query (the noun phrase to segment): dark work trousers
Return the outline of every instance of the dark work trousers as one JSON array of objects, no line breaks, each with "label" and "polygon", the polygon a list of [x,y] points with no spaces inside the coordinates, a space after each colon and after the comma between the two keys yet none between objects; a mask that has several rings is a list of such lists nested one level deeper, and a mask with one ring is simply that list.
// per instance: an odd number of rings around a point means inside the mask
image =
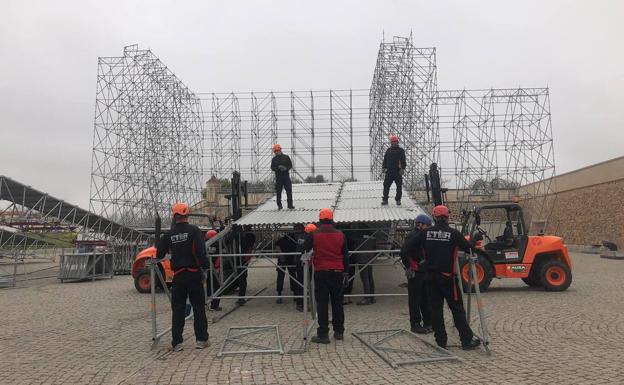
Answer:
[{"label": "dark work trousers", "polygon": [[383,184],[384,189],[383,190],[383,199],[388,201],[389,191],[393,181],[396,185],[396,191],[395,200],[401,200],[402,194],[402,176],[398,170],[387,170]]},{"label": "dark work trousers", "polygon": [[[207,277],[207,292],[208,296],[210,296],[214,293],[220,288],[220,284],[218,278],[218,272],[216,269],[215,271],[212,275],[212,288],[211,285],[210,271]],[[218,308],[220,304],[220,300],[218,299],[213,299],[211,302],[210,309],[214,309]]]},{"label": "dark work trousers", "polygon": [[442,346],[446,346],[447,342],[447,334],[445,328],[443,313],[443,304],[444,299],[452,313],[454,324],[459,333],[461,342],[466,343],[470,342],[473,337],[473,333],[468,324],[466,318],[466,313],[464,309],[460,291],[458,287],[456,278],[447,278],[438,273],[432,273],[432,281],[427,281],[431,312],[431,322],[434,332],[435,339],[438,345]]},{"label": "dark work trousers", "polygon": [[208,341],[207,320],[205,310],[205,302],[204,289],[202,283],[202,275],[200,271],[195,272],[183,271],[174,275],[171,292],[172,298],[172,346],[175,346],[183,342],[183,332],[185,324],[185,312],[187,296],[192,306],[194,315],[194,329],[196,340],[201,341]]},{"label": "dark work trousers", "polygon": [[286,190],[287,200],[287,207],[293,207],[292,192],[292,183],[290,177],[287,173],[282,173],[276,176],[276,183],[275,187],[277,196],[276,195],[277,206],[282,209],[282,199],[281,201],[282,193],[282,189]]},{"label": "dark work trousers", "polygon": [[[375,294],[375,285],[373,277],[373,268],[370,264],[363,269],[360,265],[360,278],[362,282],[363,290],[364,294]],[[370,261],[373,257],[372,254],[363,254],[358,256],[358,264],[364,265]],[[373,296],[367,298],[371,300],[375,300]]]},{"label": "dark work trousers", "polygon": [[[287,269],[290,276],[290,288],[293,293],[296,293],[297,288],[298,284],[294,280],[297,273],[295,263],[291,257],[292,256],[281,256],[278,260],[278,266]],[[285,277],[286,273],[280,268],[276,268],[277,273],[276,288],[278,295],[281,295],[283,291]],[[286,266],[292,266],[290,267],[284,267]]]},{"label": "dark work trousers", "polygon": [[431,325],[431,313],[425,278],[425,274],[421,272],[415,272],[414,277],[408,280],[408,300],[410,320],[410,326],[414,327],[422,322],[424,327]]},{"label": "dark work trousers", "polygon": [[334,333],[344,333],[344,316],[343,297],[342,272],[324,271],[318,271],[314,273],[315,295],[317,310],[318,326],[317,333],[318,336],[328,336],[329,328],[329,317],[328,310],[329,304],[331,301],[332,313],[332,322]]},{"label": "dark work trousers", "polygon": [[[302,286],[304,281],[304,271],[302,263],[299,261],[296,266],[295,271],[295,276],[296,280],[302,284],[302,285],[300,285],[295,282],[294,285],[294,295],[301,296],[303,295],[303,288]],[[301,298],[297,298],[296,297],[295,302],[298,306],[302,306],[303,304],[303,299]],[[292,280],[291,279],[291,284],[293,284]]]},{"label": "dark work trousers", "polygon": [[239,267],[237,270],[237,274],[242,274],[237,278],[238,284],[238,297],[242,297],[246,295],[247,283],[248,274],[248,270],[246,267],[247,263],[244,263],[245,267]]},{"label": "dark work trousers", "polygon": [[352,294],[354,282],[354,279],[351,278],[353,278],[355,274],[356,268],[355,266],[349,266],[348,271],[349,277],[349,281],[347,286],[344,290],[343,294]]}]

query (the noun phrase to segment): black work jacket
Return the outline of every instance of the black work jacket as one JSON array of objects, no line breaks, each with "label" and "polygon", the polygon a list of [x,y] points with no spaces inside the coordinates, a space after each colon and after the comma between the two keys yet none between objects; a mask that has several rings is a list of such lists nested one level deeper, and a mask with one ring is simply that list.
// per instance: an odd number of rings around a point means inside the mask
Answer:
[{"label": "black work jacket", "polygon": [[384,155],[383,164],[383,168],[389,171],[397,171],[400,169],[406,169],[406,158],[404,149],[400,147],[389,147]]},{"label": "black work jacket", "polygon": [[157,250],[157,258],[162,259],[169,251],[171,254],[171,266],[174,272],[184,268],[209,268],[209,263],[206,254],[204,242],[204,235],[198,227],[188,223],[184,222],[174,224],[169,231],[162,235],[158,243]]},{"label": "black work jacket", "polygon": [[[273,157],[271,163],[271,168],[275,173],[276,177],[287,176],[290,169],[292,169],[292,164],[291,160],[289,156],[282,153]],[[287,167],[285,171],[279,171],[279,165]]]},{"label": "black work jacket", "polygon": [[455,272],[456,262],[459,249],[466,252],[470,252],[470,245],[460,232],[452,228],[447,223],[441,223],[420,232],[412,237],[408,238],[405,245],[406,249],[414,251],[421,249],[423,254],[424,261],[421,264],[425,271],[439,272],[447,274]]}]

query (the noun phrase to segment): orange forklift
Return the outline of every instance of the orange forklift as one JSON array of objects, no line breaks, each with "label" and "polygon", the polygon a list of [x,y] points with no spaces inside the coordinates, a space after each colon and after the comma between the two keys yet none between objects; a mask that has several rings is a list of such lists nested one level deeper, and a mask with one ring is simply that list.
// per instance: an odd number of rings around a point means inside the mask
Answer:
[{"label": "orange forklift", "polygon": [[[528,286],[541,287],[548,291],[565,291],[572,283],[572,263],[562,237],[547,235],[528,235],[521,206],[515,203],[502,203],[480,206],[468,211],[463,211],[461,229],[463,235],[474,244],[477,251],[476,270],[480,291],[487,290],[493,278],[521,278]],[[469,265],[465,255],[458,261],[464,288],[467,292],[469,286]]]},{"label": "orange forklift", "polygon": [[[567,248],[560,237],[548,235],[528,235],[521,206],[516,203],[503,203],[480,206],[462,212],[461,233],[477,248],[475,264],[480,291],[486,291],[490,285],[493,278],[520,278],[530,287],[541,287],[548,291],[565,291],[572,282],[572,265]],[[424,175],[428,202],[438,205],[444,204],[447,189],[441,187],[440,174],[436,163],[432,163],[428,174]],[[470,265],[466,254],[459,257],[459,265],[464,291],[468,291]]]}]

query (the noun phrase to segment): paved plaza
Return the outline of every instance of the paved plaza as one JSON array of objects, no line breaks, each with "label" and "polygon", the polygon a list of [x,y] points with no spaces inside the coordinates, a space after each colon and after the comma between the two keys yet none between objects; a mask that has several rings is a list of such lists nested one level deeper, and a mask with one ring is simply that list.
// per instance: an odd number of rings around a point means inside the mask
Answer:
[{"label": "paved plaza", "polygon": [[[149,305],[150,296],[137,293],[130,276],[119,276],[94,282],[69,283],[61,284],[52,279],[29,281],[27,287],[0,290],[0,384],[347,384],[490,383],[529,384],[624,383],[624,301],[620,295],[623,285],[624,262],[602,259],[597,255],[573,254],[574,280],[570,289],[561,293],[550,293],[527,287],[521,280],[495,280],[484,299],[492,341],[493,355],[488,357],[480,350],[465,353],[456,346],[459,342],[448,313],[446,317],[452,351],[463,359],[458,362],[443,362],[409,365],[394,370],[353,336],[350,332],[384,329],[409,328],[406,297],[385,297],[372,306],[347,305],[345,340],[327,345],[312,345],[305,354],[274,354],[215,357],[229,326],[278,325],[285,351],[298,347],[301,341],[302,317],[289,299],[281,306],[268,299],[256,299],[209,327],[212,346],[204,350],[193,350],[192,323],[188,322],[185,331],[185,351],[174,353],[169,351],[169,336],[155,349],[151,351]],[[375,271],[379,292],[401,292],[402,271],[391,267]],[[267,287],[263,294],[274,294],[274,269],[266,268],[250,272],[250,294]],[[165,294],[158,295],[158,329],[169,327],[170,317]],[[223,301],[226,310],[233,306],[233,301]],[[362,290],[358,277],[354,291]],[[209,312],[209,319],[220,313]]]}]

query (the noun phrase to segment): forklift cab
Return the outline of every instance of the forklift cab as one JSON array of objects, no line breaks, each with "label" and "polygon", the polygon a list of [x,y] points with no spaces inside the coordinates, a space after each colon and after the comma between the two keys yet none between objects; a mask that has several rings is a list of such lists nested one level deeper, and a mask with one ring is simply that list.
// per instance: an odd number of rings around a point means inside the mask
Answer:
[{"label": "forklift cab", "polygon": [[513,202],[503,204],[487,205],[473,208],[473,210],[463,212],[462,229],[462,234],[469,237],[472,242],[485,253],[494,264],[509,263],[518,263],[522,261],[528,240],[526,228],[521,207]]}]

